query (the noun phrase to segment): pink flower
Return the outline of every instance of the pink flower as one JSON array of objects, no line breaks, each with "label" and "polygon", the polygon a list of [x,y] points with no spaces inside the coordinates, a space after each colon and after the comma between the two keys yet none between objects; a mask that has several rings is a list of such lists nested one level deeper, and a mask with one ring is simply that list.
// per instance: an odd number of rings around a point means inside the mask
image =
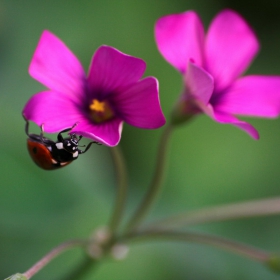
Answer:
[{"label": "pink flower", "polygon": [[269,76],[251,75],[240,77],[249,65],[257,53],[259,48],[258,41],[254,33],[241,16],[230,10],[223,10],[213,20],[206,35],[201,21],[197,14],[193,11],[165,16],[158,20],[155,27],[155,35],[158,48],[165,59],[182,73],[185,87],[179,103],[183,114],[187,116],[203,112],[219,123],[231,124],[245,131],[255,139],[259,138],[257,130],[251,125],[236,118],[235,115],[262,117],[272,118],[278,116],[280,111],[280,76]]},{"label": "pink flower", "polygon": [[69,49],[54,35],[48,31],[44,31],[39,42],[29,68],[30,75],[49,89],[36,94],[28,101],[23,111],[25,118],[34,122],[38,125],[44,124],[44,131],[51,133],[57,132],[71,127],[77,122],[77,126],[72,129],[71,133],[84,136],[109,146],[115,146],[120,142],[123,121],[140,128],[153,129],[164,126],[165,120],[159,103],[158,82],[153,76],[140,80],[145,70],[145,62],[138,58],[127,55],[109,46],[101,46],[94,54],[87,77],[84,71],[82,65]]}]

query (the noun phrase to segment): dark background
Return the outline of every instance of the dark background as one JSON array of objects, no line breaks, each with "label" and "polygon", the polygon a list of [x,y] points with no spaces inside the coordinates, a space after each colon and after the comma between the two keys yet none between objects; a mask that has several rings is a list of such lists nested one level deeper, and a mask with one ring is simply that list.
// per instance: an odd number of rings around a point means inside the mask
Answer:
[{"label": "dark background", "polygon": [[[155,22],[160,16],[192,9],[197,11],[207,26],[215,14],[224,8],[233,8],[243,15],[255,30],[261,43],[261,51],[247,73],[280,74],[280,2],[274,0],[258,1],[232,1],[174,0],[170,1],[124,0],[117,1],[101,0],[94,1],[56,0],[43,1],[33,0],[7,0],[0,2],[0,120],[1,138],[0,171],[0,280],[16,272],[23,272],[53,247],[65,240],[77,237],[86,237],[95,229],[107,223],[112,207],[115,190],[114,171],[107,147],[94,146],[78,160],[66,168],[51,172],[42,171],[34,165],[26,151],[26,139],[21,111],[29,96],[45,88],[28,75],[28,66],[42,31],[47,28],[61,38],[78,57],[86,69],[95,50],[102,44],[110,45],[124,52],[144,59],[147,63],[146,76],[156,76],[159,80],[162,106],[167,119],[171,108],[182,88],[181,76],[159,55],[154,41],[153,28]],[[259,131],[262,139],[254,141],[242,131],[230,126],[216,124],[204,115],[193,121],[190,125],[179,128],[173,135],[167,180],[163,194],[150,219],[189,209],[197,209],[207,206],[280,195],[280,174],[279,170],[280,156],[280,120],[248,119]],[[109,280],[176,279],[212,280],[217,279],[230,280],[239,279],[272,280],[280,277],[259,264],[227,252],[201,245],[157,242],[132,246],[127,259],[121,262],[108,261],[86,275],[84,279]],[[128,164],[130,176],[130,193],[128,210],[132,210],[143,194],[152,174],[156,149],[161,131],[146,131],[125,125],[121,143]],[[274,252],[280,251],[280,218],[276,216],[220,223],[196,227],[200,230],[235,239]],[[59,279],[82,258],[80,250],[73,250],[57,259],[38,274],[34,279]],[[40,132],[34,124],[31,131]]]}]

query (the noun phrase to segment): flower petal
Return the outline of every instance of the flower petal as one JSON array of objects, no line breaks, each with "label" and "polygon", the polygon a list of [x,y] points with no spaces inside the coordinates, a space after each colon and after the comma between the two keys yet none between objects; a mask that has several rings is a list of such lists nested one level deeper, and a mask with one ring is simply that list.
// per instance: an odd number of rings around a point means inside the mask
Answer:
[{"label": "flower petal", "polygon": [[68,95],[59,92],[49,91],[45,91],[36,94],[31,97],[25,106],[23,110],[23,114],[25,118],[34,122],[39,126],[44,125],[44,130],[49,133],[59,132],[60,131],[72,127],[76,123],[80,121],[83,117],[82,113],[78,109],[78,105],[71,100]]},{"label": "flower petal", "polygon": [[168,15],[161,18],[156,22],[155,29],[155,38],[159,50],[163,56],[167,61],[181,72],[185,72],[188,64],[189,60],[193,60],[197,65],[202,66],[203,62],[204,34],[203,24],[197,14],[193,11],[188,11],[184,13]]},{"label": "flower petal", "polygon": [[201,101],[206,105],[209,101],[212,95],[214,87],[214,82],[212,76],[200,67],[196,65],[189,61],[188,65],[188,69],[185,75],[185,87],[186,95],[190,95]]},{"label": "flower petal", "polygon": [[122,119],[129,124],[140,128],[153,129],[161,127],[165,124],[165,119],[160,106],[158,87],[158,81],[153,77],[148,77],[135,84],[125,91],[112,96],[112,101],[116,108],[117,112]]},{"label": "flower petal", "polygon": [[82,95],[84,91],[86,77],[83,69],[79,61],[60,39],[58,39],[55,35],[48,31],[44,31],[41,37],[33,57],[29,68],[29,72],[32,77],[50,89],[54,91],[65,93],[71,95],[74,100],[78,99],[80,95]]},{"label": "flower petal", "polygon": [[[101,46],[95,53],[93,57],[89,71],[88,80],[90,90],[89,93],[92,94],[101,94],[100,98],[105,97],[109,94],[122,91],[132,84],[138,81],[144,73],[146,66],[145,62],[141,59],[131,56],[125,54],[119,51],[114,48],[107,46]],[[99,97],[97,96],[90,96],[93,97]]]},{"label": "flower petal", "polygon": [[258,40],[252,30],[241,16],[230,10],[224,10],[215,17],[210,26],[206,39],[206,70],[214,77],[215,83],[215,92],[220,91],[230,85],[249,65],[256,54],[259,48]]},{"label": "flower petal", "polygon": [[279,116],[280,110],[280,77],[274,76],[257,76],[249,76],[243,77],[239,79],[219,98],[218,97],[218,102],[215,106],[218,110],[229,113],[249,116],[266,117],[271,118]]},{"label": "flower petal", "polygon": [[71,133],[76,133],[77,135],[81,135],[88,138],[108,146],[116,146],[119,142],[120,141],[123,124],[122,120],[117,118],[113,119],[113,120],[105,122],[101,124],[95,124],[91,122],[87,119],[84,119],[80,122],[78,124],[72,131],[71,129]]},{"label": "flower petal", "polygon": [[259,135],[257,130],[250,124],[246,122],[238,120],[238,119],[233,116],[229,114],[216,111],[214,111],[214,120],[220,123],[225,124],[230,124],[235,126],[243,130],[247,133],[253,138],[257,140],[259,139]]},{"label": "flower petal", "polygon": [[23,111],[25,118],[34,122],[39,126],[44,125],[44,131],[50,133],[58,132],[71,127],[75,124],[78,125],[70,132],[81,135],[109,146],[116,146],[120,140],[120,137],[122,129],[122,120],[115,118],[114,120],[99,124],[95,124],[89,120],[80,108],[78,104],[74,103],[66,94],[52,91],[45,91],[34,95],[27,103]]}]

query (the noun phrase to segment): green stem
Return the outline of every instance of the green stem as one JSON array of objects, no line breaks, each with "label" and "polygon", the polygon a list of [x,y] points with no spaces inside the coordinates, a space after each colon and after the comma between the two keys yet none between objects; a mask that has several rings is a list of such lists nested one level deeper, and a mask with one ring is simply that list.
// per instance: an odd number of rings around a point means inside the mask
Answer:
[{"label": "green stem", "polygon": [[190,226],[200,224],[229,220],[245,218],[261,216],[273,215],[280,214],[280,198],[268,198],[270,199],[265,199],[224,205],[204,209],[190,212],[182,213],[162,220],[158,222],[154,222],[149,228],[160,228],[175,227]]},{"label": "green stem", "polygon": [[129,221],[126,230],[128,231],[132,230],[138,226],[145,217],[152,206],[156,200],[162,188],[163,183],[167,157],[168,144],[169,142],[173,126],[169,124],[165,128],[161,137],[160,143],[157,156],[156,167],[150,186],[140,205],[132,217]]},{"label": "green stem", "polygon": [[32,277],[44,267],[52,260],[63,252],[74,247],[85,247],[88,243],[88,241],[84,240],[71,240],[61,244],[52,250],[40,260],[36,263],[28,270],[24,273],[22,274],[29,279]]},{"label": "green stem", "polygon": [[111,232],[114,233],[120,225],[123,214],[125,208],[125,204],[127,196],[128,183],[127,176],[126,168],[124,158],[121,149],[117,146],[110,149],[112,158],[113,158],[114,163],[117,176],[117,193],[116,198],[115,205],[113,209],[111,220],[109,226]]},{"label": "green stem", "polygon": [[124,237],[127,240],[132,240],[140,241],[148,239],[154,240],[163,239],[174,241],[194,242],[195,243],[204,244],[219,248],[235,253],[262,263],[266,263],[269,259],[271,254],[259,249],[242,243],[212,235],[199,233],[189,232],[184,232],[165,230],[141,230],[143,231],[134,232]]}]

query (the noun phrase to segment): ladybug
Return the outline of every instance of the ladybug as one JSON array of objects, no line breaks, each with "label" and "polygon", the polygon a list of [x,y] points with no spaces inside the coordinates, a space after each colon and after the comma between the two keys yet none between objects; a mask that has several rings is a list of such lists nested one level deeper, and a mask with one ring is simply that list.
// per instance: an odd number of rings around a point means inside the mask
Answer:
[{"label": "ladybug", "polygon": [[101,145],[100,143],[94,141],[89,143],[83,151],[78,148],[79,141],[81,140],[82,136],[77,137],[75,134],[71,134],[68,138],[63,138],[62,133],[66,133],[76,126],[76,124],[72,127],[70,129],[66,129],[58,133],[56,142],[50,139],[43,136],[44,131],[43,128],[43,124],[41,127],[41,131],[40,135],[34,134],[29,134],[29,123],[27,119],[26,122],[25,131],[28,137],[27,142],[27,147],[30,155],[34,162],[41,168],[47,170],[54,170],[65,166],[71,163],[72,161],[77,159],[79,155],[85,153],[90,147],[94,143]]}]

